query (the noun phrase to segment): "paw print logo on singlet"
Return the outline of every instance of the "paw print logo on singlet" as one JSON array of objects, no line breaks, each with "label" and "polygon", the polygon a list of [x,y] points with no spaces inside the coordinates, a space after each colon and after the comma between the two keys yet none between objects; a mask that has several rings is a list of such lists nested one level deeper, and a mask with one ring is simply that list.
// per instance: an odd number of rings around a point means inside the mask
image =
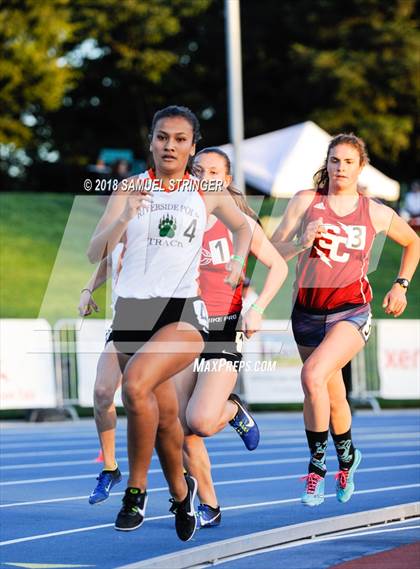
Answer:
[{"label": "paw print logo on singlet", "polygon": [[175,236],[176,227],[177,229],[175,218],[172,216],[167,215],[162,217],[159,223],[159,233],[160,237],[166,237],[171,238]]}]

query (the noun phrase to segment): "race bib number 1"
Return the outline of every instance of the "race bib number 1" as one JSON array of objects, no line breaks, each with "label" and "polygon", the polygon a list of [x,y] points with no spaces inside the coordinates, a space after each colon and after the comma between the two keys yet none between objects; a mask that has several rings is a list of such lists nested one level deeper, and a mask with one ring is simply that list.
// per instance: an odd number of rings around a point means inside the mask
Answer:
[{"label": "race bib number 1", "polygon": [[221,238],[221,239],[210,241],[209,244],[210,252],[213,265],[225,264],[229,262],[230,258],[230,254],[228,242],[226,238]]}]

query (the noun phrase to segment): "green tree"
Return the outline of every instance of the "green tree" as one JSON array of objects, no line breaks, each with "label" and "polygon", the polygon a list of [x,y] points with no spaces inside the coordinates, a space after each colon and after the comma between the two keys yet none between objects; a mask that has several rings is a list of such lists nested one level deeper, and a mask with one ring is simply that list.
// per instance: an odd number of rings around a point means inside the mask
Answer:
[{"label": "green tree", "polygon": [[40,2],[35,0],[1,2],[0,9],[0,139],[3,144],[11,144],[16,147],[25,147],[33,136],[32,126],[37,123],[42,125],[42,116],[44,112],[57,109],[61,106],[64,92],[73,86],[77,75],[76,70],[64,64],[63,58],[67,46],[72,40],[77,25],[71,21],[71,0],[63,0],[59,2]]},{"label": "green tree", "polygon": [[[0,65],[1,97],[0,138],[3,144],[12,144],[14,149],[23,148],[34,159],[44,158],[47,150],[57,148],[56,139],[60,140],[59,149],[65,157],[71,155],[75,163],[86,163],[92,147],[103,144],[98,136],[104,122],[104,108],[100,95],[108,98],[107,115],[112,118],[107,124],[120,123],[109,131],[113,141],[119,142],[119,134],[127,131],[127,125],[138,124],[138,115],[147,89],[162,82],[164,76],[177,63],[179,56],[170,40],[180,34],[184,21],[193,18],[207,8],[211,0],[104,0],[96,2],[85,0],[59,0],[44,3],[34,0],[4,2],[0,17],[1,61]],[[122,144],[125,146],[132,141],[126,139]]]},{"label": "green tree", "polygon": [[325,0],[314,3],[306,16],[304,26],[313,30],[306,38],[291,45],[291,53],[306,78],[308,92],[314,93],[316,100],[323,102],[311,108],[309,116],[330,132],[353,129],[365,139],[372,155],[395,164],[403,152],[416,145],[418,135],[419,75],[420,34],[415,0],[352,0],[341,4],[338,12],[335,0]]},{"label": "green tree", "polygon": [[153,112],[161,105],[172,103],[185,104],[184,93],[191,88],[191,76],[187,80],[184,66],[180,61],[194,35],[197,24],[213,0],[135,0],[104,0],[99,4],[81,1],[75,3],[73,16],[78,26],[78,38],[79,44],[86,38],[94,38],[101,53],[98,58],[84,58],[81,69],[83,75],[75,88],[68,92],[62,108],[57,112],[49,113],[47,118],[52,128],[55,144],[64,160],[71,163],[84,164],[96,158],[99,149],[105,146],[133,148],[137,154],[145,154],[147,150],[147,134]]},{"label": "green tree", "polygon": [[244,105],[246,117],[246,135],[252,136],[309,119],[313,120],[332,134],[351,129],[365,139],[373,162],[390,175],[406,181],[416,175],[415,166],[419,150],[419,66],[420,40],[418,26],[419,13],[417,0],[348,0],[341,2],[334,0],[266,0],[262,3],[244,0],[242,4],[242,25],[244,73]]}]

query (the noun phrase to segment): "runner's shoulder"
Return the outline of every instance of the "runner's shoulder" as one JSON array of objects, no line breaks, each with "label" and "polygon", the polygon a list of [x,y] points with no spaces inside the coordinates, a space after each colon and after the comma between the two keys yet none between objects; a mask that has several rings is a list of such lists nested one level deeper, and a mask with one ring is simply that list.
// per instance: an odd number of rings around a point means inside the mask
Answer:
[{"label": "runner's shoulder", "polygon": [[302,213],[307,210],[310,205],[314,199],[316,194],[316,189],[304,189],[306,190],[301,190],[297,192],[291,199],[289,206],[293,208],[296,213]]}]

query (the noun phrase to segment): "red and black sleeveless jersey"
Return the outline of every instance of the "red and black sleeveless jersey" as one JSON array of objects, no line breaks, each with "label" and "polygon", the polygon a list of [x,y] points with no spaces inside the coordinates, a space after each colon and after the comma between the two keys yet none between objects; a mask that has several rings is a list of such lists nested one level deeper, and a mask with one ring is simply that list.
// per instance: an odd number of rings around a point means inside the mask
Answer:
[{"label": "red and black sleeveless jersey", "polygon": [[225,225],[218,219],[215,224],[204,233],[200,265],[200,271],[199,282],[200,294],[206,305],[209,316],[215,316],[226,315],[241,311],[242,307],[242,283],[234,290],[228,285],[224,281],[228,274],[226,266],[230,259],[233,252],[233,245],[229,231]]},{"label": "red and black sleeveless jersey", "polygon": [[317,192],[302,221],[302,234],[309,222],[322,218],[327,235],[316,239],[312,247],[299,255],[296,267],[296,280],[295,285],[296,303],[308,311],[321,312],[335,311],[341,307],[368,303],[372,298],[372,292],[367,275],[371,248],[376,234],[369,213],[369,198],[360,195],[355,211],[345,216],[338,216],[329,206],[326,192]]}]

